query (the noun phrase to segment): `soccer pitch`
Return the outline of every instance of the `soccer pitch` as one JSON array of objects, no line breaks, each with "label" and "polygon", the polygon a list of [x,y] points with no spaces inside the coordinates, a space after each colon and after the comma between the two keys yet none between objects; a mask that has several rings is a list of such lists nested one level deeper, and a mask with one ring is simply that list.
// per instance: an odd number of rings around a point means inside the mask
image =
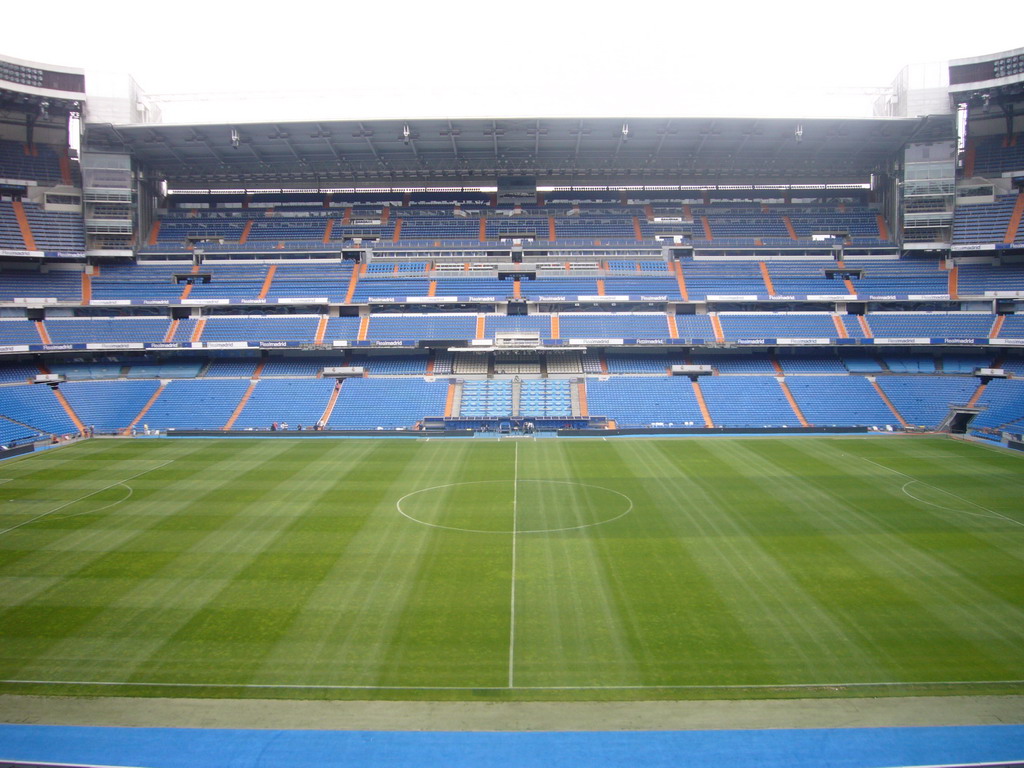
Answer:
[{"label": "soccer pitch", "polygon": [[443,440],[382,439],[96,440],[0,464],[0,693],[291,698],[510,700],[665,699],[1024,692],[1024,456],[942,438],[798,438]]}]

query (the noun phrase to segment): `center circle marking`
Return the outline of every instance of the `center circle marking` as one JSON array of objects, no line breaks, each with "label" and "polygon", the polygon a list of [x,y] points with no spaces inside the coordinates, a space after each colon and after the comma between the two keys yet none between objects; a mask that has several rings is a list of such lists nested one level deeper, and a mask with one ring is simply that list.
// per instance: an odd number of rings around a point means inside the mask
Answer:
[{"label": "center circle marking", "polygon": [[516,480],[519,487],[532,484],[545,484],[575,486],[592,489],[615,495],[622,499],[625,507],[615,515],[609,518],[579,525],[551,528],[504,530],[485,530],[438,524],[419,519],[405,510],[402,505],[406,500],[419,495],[456,487],[475,485],[505,485],[512,481],[504,480],[485,480],[444,484],[416,490],[401,497],[396,503],[397,511],[404,517],[421,525],[440,529],[474,533],[507,535],[518,534],[550,533],[577,530],[608,524],[624,517],[634,510],[633,500],[625,494],[615,490],[592,484],[570,481],[548,480]]}]

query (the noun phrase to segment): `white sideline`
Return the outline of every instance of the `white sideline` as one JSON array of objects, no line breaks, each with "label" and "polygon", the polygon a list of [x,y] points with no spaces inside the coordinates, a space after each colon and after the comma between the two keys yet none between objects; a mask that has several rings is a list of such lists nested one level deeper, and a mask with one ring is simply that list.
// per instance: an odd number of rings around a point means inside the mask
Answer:
[{"label": "white sideline", "polygon": [[[804,683],[782,684],[745,684],[705,685],[693,684],[667,685],[587,685],[513,686],[514,690],[524,691],[603,690],[785,690],[890,688],[899,686],[916,688],[989,685],[1024,685],[1024,680],[1002,680],[962,681],[907,681]],[[206,683],[125,681],[25,680],[0,680],[0,685],[85,685],[111,687],[209,688],[214,689],[343,690],[398,690],[421,691],[435,690],[458,691],[494,691],[509,690],[509,686],[427,686],[312,684]]]},{"label": "white sideline", "polygon": [[517,529],[518,477],[518,441],[515,445],[513,500],[513,511],[511,585],[510,606],[510,634],[509,643],[508,688],[514,688],[514,663],[515,629],[516,581],[517,551]]}]

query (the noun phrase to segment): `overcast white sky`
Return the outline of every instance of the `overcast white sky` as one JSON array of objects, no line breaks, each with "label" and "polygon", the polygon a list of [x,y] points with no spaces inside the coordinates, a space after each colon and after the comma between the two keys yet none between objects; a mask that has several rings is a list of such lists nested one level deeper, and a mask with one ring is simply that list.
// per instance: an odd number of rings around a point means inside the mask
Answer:
[{"label": "overcast white sky", "polygon": [[[237,2],[178,0],[166,3],[46,0],[43,4],[8,1],[3,10],[4,35],[0,53],[33,61],[132,74],[147,94],[218,94],[191,102],[163,102],[164,122],[208,122],[347,118],[625,116],[871,116],[872,90],[888,86],[904,65],[987,54],[1024,46],[1024,2],[993,3],[985,21],[969,23],[972,4],[894,0],[731,2],[594,2],[451,0],[440,2]],[[228,102],[224,93],[250,94]],[[20,28],[33,29],[32,34],[9,34]]]}]

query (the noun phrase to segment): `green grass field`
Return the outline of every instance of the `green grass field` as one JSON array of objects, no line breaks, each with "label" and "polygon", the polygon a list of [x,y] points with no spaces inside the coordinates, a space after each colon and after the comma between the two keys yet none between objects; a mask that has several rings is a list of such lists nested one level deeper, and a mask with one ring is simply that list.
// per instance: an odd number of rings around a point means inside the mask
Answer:
[{"label": "green grass field", "polygon": [[585,440],[96,440],[0,464],[0,693],[177,696],[435,699],[643,699],[1024,692],[1024,456],[943,438],[803,438]]}]

